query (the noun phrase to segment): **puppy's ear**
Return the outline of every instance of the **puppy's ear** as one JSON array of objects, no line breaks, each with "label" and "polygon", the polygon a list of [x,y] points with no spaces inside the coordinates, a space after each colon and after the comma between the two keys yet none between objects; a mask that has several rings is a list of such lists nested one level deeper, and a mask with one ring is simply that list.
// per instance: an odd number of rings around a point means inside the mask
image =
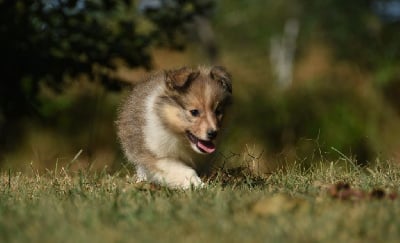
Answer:
[{"label": "puppy's ear", "polygon": [[223,87],[230,93],[232,93],[232,82],[231,75],[227,72],[225,68],[221,66],[215,66],[211,69],[210,74],[210,76],[212,79],[217,81],[220,82]]},{"label": "puppy's ear", "polygon": [[170,71],[166,71],[166,85],[168,89],[173,90],[181,91],[189,87],[190,83],[199,76],[200,72],[198,71],[194,71],[190,68],[184,67],[183,68],[175,70]]}]

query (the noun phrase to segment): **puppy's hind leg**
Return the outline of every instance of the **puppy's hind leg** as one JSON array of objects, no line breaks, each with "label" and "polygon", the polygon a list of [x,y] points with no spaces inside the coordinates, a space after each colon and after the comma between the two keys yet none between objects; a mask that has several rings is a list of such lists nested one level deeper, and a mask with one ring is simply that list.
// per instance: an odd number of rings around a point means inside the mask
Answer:
[{"label": "puppy's hind leg", "polygon": [[156,168],[157,170],[152,173],[150,180],[156,183],[160,184],[165,185],[171,188],[182,189],[188,189],[192,187],[200,188],[204,186],[204,184],[199,177],[194,169],[186,165],[179,160],[171,159],[161,159],[156,162]]}]

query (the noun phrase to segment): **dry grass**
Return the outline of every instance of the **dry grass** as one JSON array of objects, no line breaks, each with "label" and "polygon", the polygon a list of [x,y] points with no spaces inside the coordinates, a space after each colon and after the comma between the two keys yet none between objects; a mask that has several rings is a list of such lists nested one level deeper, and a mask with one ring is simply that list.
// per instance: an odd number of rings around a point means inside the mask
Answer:
[{"label": "dry grass", "polygon": [[400,169],[392,164],[382,163],[363,169],[344,164],[326,162],[307,170],[302,169],[295,164],[285,171],[277,172],[267,176],[254,176],[245,169],[223,170],[216,172],[209,178],[207,187],[201,190],[177,191],[144,183],[138,184],[134,183],[129,172],[119,172],[112,175],[106,172],[90,173],[88,171],[70,172],[63,168],[38,175],[35,171],[31,175],[10,171],[2,171],[0,178],[0,242],[152,242],[156,241],[171,242],[258,242],[262,241],[275,242],[373,242],[397,242],[400,236],[400,202],[398,198],[366,196],[361,198],[339,198],[332,193],[332,188],[338,188],[337,182],[348,183],[349,188],[368,194],[377,189],[386,194],[399,192],[400,176]]}]

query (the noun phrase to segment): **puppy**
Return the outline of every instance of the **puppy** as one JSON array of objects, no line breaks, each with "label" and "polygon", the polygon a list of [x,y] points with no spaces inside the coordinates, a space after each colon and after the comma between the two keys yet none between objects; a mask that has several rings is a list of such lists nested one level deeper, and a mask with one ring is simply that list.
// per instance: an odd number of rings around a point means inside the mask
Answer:
[{"label": "puppy", "polygon": [[187,189],[191,187],[199,187],[204,186],[196,171],[203,169],[208,169],[211,165],[207,155],[214,153],[216,149],[216,137],[221,128],[225,110],[231,102],[232,92],[231,76],[222,66],[192,68],[184,67],[180,69],[154,73],[145,80],[134,87],[130,95],[119,110],[118,120],[116,121],[119,139],[127,159],[135,165],[138,181],[148,181],[174,188]]}]

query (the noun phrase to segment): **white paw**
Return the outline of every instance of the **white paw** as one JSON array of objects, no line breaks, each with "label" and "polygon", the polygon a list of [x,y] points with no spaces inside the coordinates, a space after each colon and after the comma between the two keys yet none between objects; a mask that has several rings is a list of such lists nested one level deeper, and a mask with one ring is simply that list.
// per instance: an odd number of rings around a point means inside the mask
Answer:
[{"label": "white paw", "polygon": [[176,160],[165,159],[158,161],[157,166],[159,170],[152,175],[151,180],[156,183],[163,184],[171,188],[178,189],[200,188],[204,187],[204,184],[200,178],[197,174],[195,170],[180,162]]},{"label": "white paw", "polygon": [[182,183],[177,182],[177,186],[176,188],[188,189],[193,188],[203,188],[205,185],[197,175],[197,174],[193,175],[188,178],[185,178],[182,182]]}]

